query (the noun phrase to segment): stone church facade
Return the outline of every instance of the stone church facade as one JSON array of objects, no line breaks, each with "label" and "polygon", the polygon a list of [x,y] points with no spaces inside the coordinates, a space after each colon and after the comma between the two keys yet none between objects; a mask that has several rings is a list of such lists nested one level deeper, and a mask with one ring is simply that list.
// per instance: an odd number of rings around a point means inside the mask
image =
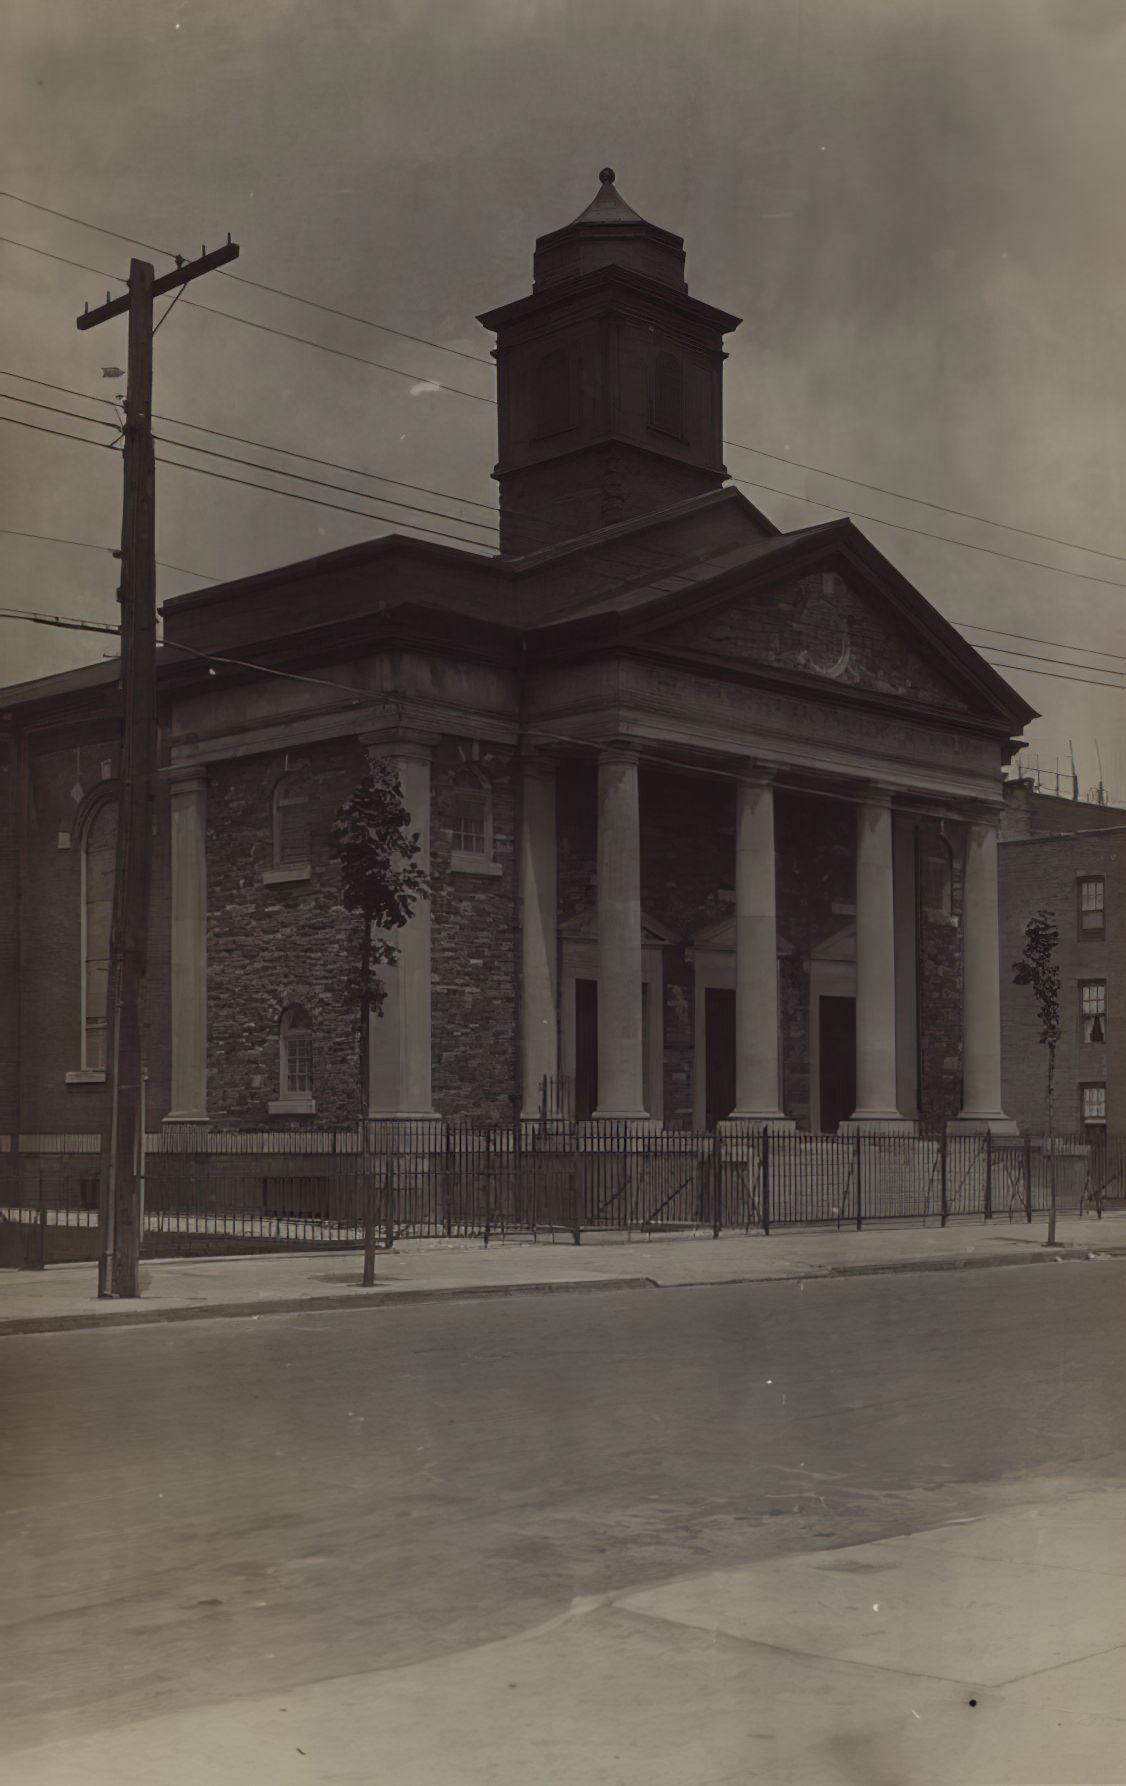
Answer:
[{"label": "stone church facade", "polygon": [[[846,519],[783,534],[727,481],[722,444],[723,342],[739,321],[687,292],[682,241],[631,212],[607,172],[587,212],[537,243],[533,293],[481,317],[497,340],[501,552],[495,557],[393,536],[170,601],[158,671],[161,738],[147,1006],[149,1120],[254,1126],[349,1122],[360,1107],[354,994],[355,921],[342,910],[329,836],[333,815],[374,757],[395,764],[433,889],[403,932],[383,1014],[372,1023],[369,1097],[373,1115],[505,1121],[551,1109],[585,1120],[703,1129],[731,1120],[822,1130],[1013,1129],[1001,1101],[997,856],[1002,771],[1032,710]],[[0,1044],[0,1133],[92,1133],[105,1122],[105,973],[118,766],[117,667],[108,664],[0,691],[0,871],[5,876]]]}]

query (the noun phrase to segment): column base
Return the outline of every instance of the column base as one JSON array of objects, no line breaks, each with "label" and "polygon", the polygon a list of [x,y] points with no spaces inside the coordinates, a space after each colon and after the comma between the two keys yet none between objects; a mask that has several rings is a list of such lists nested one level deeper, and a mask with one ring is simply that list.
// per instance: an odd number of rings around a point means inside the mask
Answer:
[{"label": "column base", "polygon": [[948,1120],[946,1127],[947,1134],[988,1135],[1016,1141],[1022,1139],[1018,1124],[1001,1111],[991,1112],[981,1112],[963,1111],[955,1118]]},{"label": "column base", "polygon": [[208,1125],[211,1119],[207,1113],[189,1109],[190,1110],[169,1112],[161,1120],[161,1129],[176,1125],[192,1125],[199,1126]]},{"label": "column base", "polygon": [[766,1129],[773,1133],[790,1133],[796,1131],[796,1122],[780,1111],[752,1111],[736,1110],[716,1124],[716,1132],[725,1136]]},{"label": "column base", "polygon": [[906,1117],[896,1110],[859,1109],[839,1125],[837,1133],[845,1135],[899,1136],[910,1137],[916,1135],[918,1130],[918,1120]]},{"label": "column base", "polygon": [[592,1128],[601,1126],[618,1125],[632,1129],[657,1130],[661,1127],[656,1118],[644,1110],[611,1111],[595,1110],[588,1121]]}]

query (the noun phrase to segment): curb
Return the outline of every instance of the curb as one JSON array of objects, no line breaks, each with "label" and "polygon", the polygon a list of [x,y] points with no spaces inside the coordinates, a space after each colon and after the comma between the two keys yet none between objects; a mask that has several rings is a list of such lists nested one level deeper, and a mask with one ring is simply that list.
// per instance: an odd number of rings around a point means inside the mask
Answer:
[{"label": "curb", "polygon": [[921,1258],[851,1265],[811,1265],[807,1270],[686,1282],[664,1282],[649,1276],[608,1277],[596,1280],[453,1286],[449,1288],[392,1289],[382,1286],[348,1295],[264,1298],[253,1301],[191,1306],[122,1306],[104,1315],[86,1313],[0,1318],[0,1338],[40,1333],[111,1329],[134,1326],[318,1312],[386,1310],[398,1305],[508,1297],[615,1292],[631,1290],[697,1290],[745,1285],[829,1281],[856,1277],[952,1272],[1126,1257],[1126,1246],[1037,1248],[1010,1255],[971,1255],[932,1259]]},{"label": "curb", "polygon": [[86,1331],[183,1322],[315,1312],[386,1310],[399,1305],[443,1301],[649,1289],[658,1287],[655,1280],[647,1277],[623,1277],[592,1281],[572,1281],[396,1290],[378,1286],[352,1295],[263,1298],[254,1301],[193,1306],[126,1306],[104,1315],[83,1312],[70,1314],[0,1318],[0,1337],[52,1332]]}]

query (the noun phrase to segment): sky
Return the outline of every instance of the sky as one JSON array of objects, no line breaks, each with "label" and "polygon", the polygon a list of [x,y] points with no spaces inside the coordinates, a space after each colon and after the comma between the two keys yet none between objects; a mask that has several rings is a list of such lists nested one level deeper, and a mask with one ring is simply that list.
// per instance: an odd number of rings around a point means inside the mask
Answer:
[{"label": "sky", "polygon": [[[570,221],[592,198],[605,163],[640,214],[685,236],[692,293],[742,316],[726,376],[727,466],[783,529],[845,512],[1043,715],[1025,734],[1050,784],[1074,747],[1082,794],[1102,780],[1112,801],[1126,803],[1126,514],[1126,324],[1120,300],[1126,269],[1126,8],[1111,0],[677,0],[7,0],[0,29],[0,184],[5,192],[189,258],[233,235],[242,253],[233,273],[439,344],[419,343],[214,274],[192,286],[155,340],[157,433],[274,467],[268,475],[161,443],[158,476],[159,599],[417,524],[488,545],[496,424],[488,338],[475,314],[529,290],[534,237]],[[109,441],[113,433],[28,402],[101,417],[124,387],[125,321],[78,333],[77,312],[123,290],[129,244],[3,196],[0,211],[0,531],[0,607],[113,621],[121,460],[41,429]],[[0,680],[8,683],[99,659],[112,640],[0,619]],[[186,422],[427,488],[424,494],[188,430]],[[183,470],[186,463],[365,511],[361,517]],[[279,478],[283,466],[367,496]],[[100,550],[20,537],[51,533]],[[441,513],[389,507],[394,496]]]}]

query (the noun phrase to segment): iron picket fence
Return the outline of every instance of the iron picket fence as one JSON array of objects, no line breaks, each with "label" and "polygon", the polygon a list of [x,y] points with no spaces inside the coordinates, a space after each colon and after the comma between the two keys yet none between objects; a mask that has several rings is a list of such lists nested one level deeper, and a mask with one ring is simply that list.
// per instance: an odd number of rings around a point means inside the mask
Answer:
[{"label": "iron picket fence", "polygon": [[[1108,1209],[1126,1209],[1126,1137],[1090,1135],[1008,1140],[972,1135],[813,1134],[750,1127],[700,1133],[548,1118],[507,1125],[432,1120],[275,1131],[167,1129],[149,1138],[144,1171],[143,1251],[151,1256],[185,1253],[386,1245],[405,1238],[497,1239],[540,1236],[575,1241],[603,1232],[630,1235],[753,1232],[812,1225],[858,1228],[884,1222],[1030,1221],[1047,1213],[1053,1164],[1059,1210],[1099,1217]],[[24,1136],[0,1154],[0,1263],[32,1263],[97,1254],[103,1178],[99,1136]]]}]

